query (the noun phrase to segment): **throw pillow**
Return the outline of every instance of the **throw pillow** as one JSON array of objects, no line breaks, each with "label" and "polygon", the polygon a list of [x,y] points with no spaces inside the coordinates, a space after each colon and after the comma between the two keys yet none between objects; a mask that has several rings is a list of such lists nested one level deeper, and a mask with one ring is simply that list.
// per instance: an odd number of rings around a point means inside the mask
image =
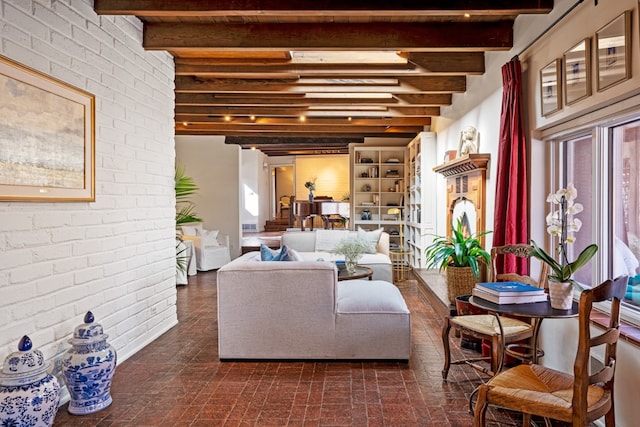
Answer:
[{"label": "throw pillow", "polygon": [[277,250],[272,249],[263,244],[260,245],[261,261],[298,261],[296,254],[289,250],[286,245]]},{"label": "throw pillow", "polygon": [[373,254],[377,253],[377,246],[382,233],[384,229],[382,227],[372,231],[367,231],[358,226],[357,234],[358,238],[368,243],[368,248],[367,253]]},{"label": "throw pillow", "polygon": [[220,246],[218,240],[217,242],[217,237],[219,233],[219,230],[197,230],[195,231],[199,231],[201,238],[202,236],[203,241],[206,246],[215,247],[216,247]]},{"label": "throw pillow", "polygon": [[182,234],[186,236],[196,236],[197,234],[197,227],[195,226],[181,226]]},{"label": "throw pillow", "polygon": [[315,250],[321,252],[332,252],[337,245],[341,240],[347,236],[344,230],[328,230],[320,229],[315,231],[316,235],[315,244]]}]

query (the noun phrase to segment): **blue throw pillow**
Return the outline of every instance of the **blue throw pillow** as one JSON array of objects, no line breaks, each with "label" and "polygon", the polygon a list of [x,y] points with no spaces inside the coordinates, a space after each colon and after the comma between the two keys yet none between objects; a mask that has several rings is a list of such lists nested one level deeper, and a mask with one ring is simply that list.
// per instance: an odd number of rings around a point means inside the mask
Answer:
[{"label": "blue throw pillow", "polygon": [[261,259],[263,261],[297,261],[298,259],[296,255],[286,247],[286,245],[277,250],[272,249],[263,244],[262,243],[260,247]]}]

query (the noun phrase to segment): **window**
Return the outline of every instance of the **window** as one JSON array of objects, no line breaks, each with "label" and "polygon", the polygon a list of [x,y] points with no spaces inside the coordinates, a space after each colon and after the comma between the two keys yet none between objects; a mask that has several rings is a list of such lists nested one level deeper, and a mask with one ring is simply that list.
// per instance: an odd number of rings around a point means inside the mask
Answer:
[{"label": "window", "polygon": [[636,324],[640,324],[640,113],[634,116],[594,123],[567,137],[553,139],[549,141],[556,146],[555,152],[559,153],[551,170],[557,171],[552,180],[559,189],[572,182],[578,191],[578,202],[584,205],[584,211],[578,215],[583,227],[575,234],[576,240],[575,245],[569,245],[569,259],[573,260],[591,242],[597,243],[600,249],[591,262],[573,276],[580,283],[595,285],[608,278],[613,278],[623,274],[629,275],[630,279],[622,316]]}]

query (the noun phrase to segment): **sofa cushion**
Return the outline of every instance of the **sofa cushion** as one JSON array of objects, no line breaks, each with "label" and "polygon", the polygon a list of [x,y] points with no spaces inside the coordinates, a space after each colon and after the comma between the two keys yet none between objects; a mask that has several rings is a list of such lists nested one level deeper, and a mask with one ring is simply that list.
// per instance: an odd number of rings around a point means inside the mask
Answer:
[{"label": "sofa cushion", "polygon": [[354,280],[339,282],[337,293],[337,313],[397,313],[408,314],[409,310],[401,294],[396,286],[388,282],[376,280],[370,281]]},{"label": "sofa cushion", "polygon": [[374,254],[377,252],[377,246],[381,236],[384,230],[382,227],[371,231],[365,230],[360,227],[358,227],[357,231],[357,235],[359,239],[368,243],[367,253]]},{"label": "sofa cushion", "polygon": [[330,252],[334,250],[334,249],[340,241],[348,236],[348,231],[346,234],[344,230],[326,230],[322,229],[316,231],[315,251],[323,251]]}]

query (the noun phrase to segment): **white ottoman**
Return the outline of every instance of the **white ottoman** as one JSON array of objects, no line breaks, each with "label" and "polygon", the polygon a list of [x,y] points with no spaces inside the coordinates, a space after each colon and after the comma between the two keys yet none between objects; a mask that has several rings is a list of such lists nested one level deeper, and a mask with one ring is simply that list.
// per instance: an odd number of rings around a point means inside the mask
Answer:
[{"label": "white ottoman", "polygon": [[338,359],[389,359],[408,360],[410,356],[411,342],[411,332],[410,313],[400,292],[396,286],[386,281],[350,280],[338,282],[336,316],[336,350]]}]

